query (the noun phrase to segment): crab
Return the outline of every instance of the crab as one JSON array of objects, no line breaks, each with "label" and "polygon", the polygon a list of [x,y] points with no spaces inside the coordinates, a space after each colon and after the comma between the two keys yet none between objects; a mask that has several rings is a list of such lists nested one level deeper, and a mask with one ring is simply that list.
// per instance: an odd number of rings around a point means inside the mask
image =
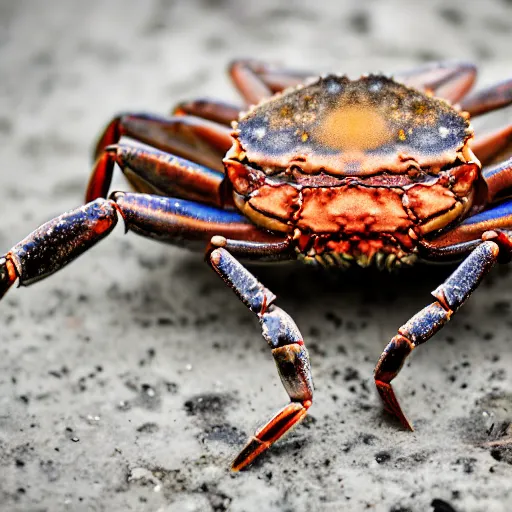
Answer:
[{"label": "crab", "polygon": [[[274,262],[296,260],[330,269],[355,266],[393,269],[421,262],[458,262],[452,274],[432,292],[435,300],[405,323],[385,348],[375,368],[375,382],[386,409],[411,431],[413,427],[402,411],[391,384],[411,351],[429,339],[447,323],[496,263],[512,260],[512,200],[506,200],[512,186],[512,158],[505,159],[511,148],[512,125],[484,137],[474,138],[469,118],[512,104],[512,79],[468,95],[477,75],[474,65],[462,63],[431,64],[389,77],[378,74],[353,79],[334,74],[309,79],[310,74],[271,66],[251,60],[236,60],[230,67],[230,75],[246,103],[244,108],[205,98],[179,104],[169,117],[130,112],[113,118],[97,142],[93,171],[86,192],[86,203],[42,225],[0,258],[0,298],[16,282],[25,286],[51,275],[108,235],[122,217],[127,231],[168,243],[206,251],[206,261],[260,321],[263,338],[268,342],[289,402],[254,434],[232,463],[233,471],[244,468],[306,416],[313,400],[313,385],[308,354],[302,335],[291,317],[275,304],[276,296],[255,278],[239,260]],[[115,165],[121,168],[135,192],[109,191]]]}]

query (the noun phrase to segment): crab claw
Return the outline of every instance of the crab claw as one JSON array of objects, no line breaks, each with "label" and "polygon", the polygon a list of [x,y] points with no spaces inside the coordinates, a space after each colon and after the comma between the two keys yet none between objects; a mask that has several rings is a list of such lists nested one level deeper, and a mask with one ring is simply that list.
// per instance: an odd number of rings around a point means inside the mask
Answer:
[{"label": "crab claw", "polygon": [[232,471],[239,471],[252,462],[258,456],[269,448],[273,443],[279,439],[306,416],[308,408],[311,406],[312,401],[306,401],[302,403],[294,402],[287,405],[277,412],[274,417],[270,420],[261,428],[257,430],[255,434],[241,451],[232,463]]}]

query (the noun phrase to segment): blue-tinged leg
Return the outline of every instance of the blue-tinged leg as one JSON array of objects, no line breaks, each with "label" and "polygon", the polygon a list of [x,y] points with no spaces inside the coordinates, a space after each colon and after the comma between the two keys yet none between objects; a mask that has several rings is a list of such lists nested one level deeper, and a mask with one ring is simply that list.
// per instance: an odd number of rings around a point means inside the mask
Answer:
[{"label": "blue-tinged leg", "polygon": [[405,428],[413,430],[412,426],[404,414],[395,395],[391,382],[398,374],[408,356],[412,350],[429,339],[444,326],[478,286],[481,280],[491,269],[497,261],[500,250],[499,244],[492,241],[484,241],[466,258],[445,282],[432,292],[436,300],[411,318],[408,322],[398,329],[398,335],[394,337],[386,347],[377,364],[374,376],[377,388],[387,410],[398,418]]},{"label": "blue-tinged leg", "polygon": [[247,251],[248,257],[261,259],[291,257],[286,239],[262,231],[238,213],[179,199],[134,193],[113,192],[110,199],[99,199],[63,214],[44,224],[12,248],[7,254],[0,258],[0,299],[17,279],[20,285],[28,285],[46,277],[61,269],[110,233],[117,223],[119,216],[123,218],[126,229],[147,237],[173,244],[204,250],[213,236],[217,235],[228,244],[227,238],[243,256]]},{"label": "blue-tinged leg", "polygon": [[[184,246],[193,250],[205,250],[213,236],[224,240],[239,254],[252,259],[256,251],[256,259],[273,256],[263,248],[270,248],[276,259],[280,259],[282,253],[289,259],[291,254],[287,237],[275,235],[259,228],[238,212],[226,210],[189,201],[146,194],[115,192],[110,196],[121,212],[127,229],[142,236],[175,245]],[[257,251],[258,246],[263,250]]]},{"label": "blue-tinged leg", "polygon": [[313,387],[308,354],[300,332],[291,317],[280,308],[274,305],[275,295],[263,285],[223,247],[214,248],[217,243],[224,245],[222,239],[213,239],[208,261],[223,280],[236,294],[241,301],[259,318],[263,337],[270,347],[283,385],[290,398],[290,402],[280,410],[262,427],[258,429],[233,462],[232,469],[237,471],[248,465],[259,455],[265,451],[291,428],[304,418],[312,403]]},{"label": "blue-tinged leg", "polygon": [[29,285],[52,274],[76,258],[110,233],[118,222],[116,203],[103,199],[99,199],[81,207],[68,212],[42,225],[23,240],[16,245],[4,256],[0,260],[0,299],[18,278],[20,285]]},{"label": "blue-tinged leg", "polygon": [[220,206],[231,203],[231,197],[224,197],[225,188],[223,182],[225,174],[166,152],[147,146],[138,146],[127,144],[115,144],[107,147],[96,161],[86,192],[86,201],[90,202],[99,197],[108,197],[114,167],[116,163],[137,191],[158,194],[165,196],[178,197]]},{"label": "blue-tinged leg", "polygon": [[[503,231],[512,230],[512,198],[467,218],[454,228],[432,240],[421,242],[421,257],[427,261],[458,260],[464,257],[472,250],[481,243],[484,233],[488,231]],[[512,166],[512,159],[509,163],[495,168],[498,174],[502,169],[505,174],[510,175],[510,166]]]}]

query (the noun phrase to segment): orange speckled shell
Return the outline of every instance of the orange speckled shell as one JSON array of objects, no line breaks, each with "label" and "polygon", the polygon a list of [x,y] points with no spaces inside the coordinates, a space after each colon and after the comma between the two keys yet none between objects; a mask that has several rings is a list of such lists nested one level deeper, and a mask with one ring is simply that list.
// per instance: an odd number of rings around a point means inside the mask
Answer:
[{"label": "orange speckled shell", "polygon": [[273,97],[242,116],[234,133],[234,143],[224,161],[228,177],[233,186],[236,205],[256,223],[268,229],[289,233],[293,238],[298,252],[314,259],[325,253],[324,263],[342,253],[344,258],[355,257],[365,264],[378,253],[402,258],[413,252],[419,239],[438,231],[466,213],[471,206],[480,166],[467,144],[473,133],[467,118],[444,101],[433,98],[381,76],[371,76],[352,81],[345,77],[329,76],[311,84]]},{"label": "orange speckled shell", "polygon": [[263,103],[240,119],[236,135],[248,161],[264,169],[287,168],[296,164],[304,173],[315,173],[321,170],[338,175],[368,175],[383,171],[403,173],[410,167],[437,169],[455,161],[472,132],[468,120],[444,101],[423,94],[383,76],[368,76],[352,82],[349,78],[330,75],[309,85],[289,92]]}]

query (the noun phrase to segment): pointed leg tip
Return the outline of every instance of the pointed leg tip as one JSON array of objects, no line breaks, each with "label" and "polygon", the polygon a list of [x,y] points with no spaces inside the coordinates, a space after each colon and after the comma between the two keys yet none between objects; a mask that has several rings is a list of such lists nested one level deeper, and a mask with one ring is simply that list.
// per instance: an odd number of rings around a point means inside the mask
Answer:
[{"label": "pointed leg tip", "polygon": [[414,428],[412,424],[405,416],[402,411],[400,411],[400,415],[398,418],[400,421],[405,430],[407,430],[411,432],[414,432]]},{"label": "pointed leg tip", "polygon": [[411,423],[407,418],[403,412],[401,407],[397,399],[393,389],[390,383],[380,381],[376,381],[376,385],[380,395],[384,403],[384,406],[387,412],[397,418],[405,429],[411,431],[415,431]]},{"label": "pointed leg tip", "polygon": [[246,467],[250,465],[249,461],[240,460],[238,455],[232,463],[230,468],[232,472],[237,473],[244,470]]},{"label": "pointed leg tip", "polygon": [[270,446],[268,443],[264,443],[252,436],[248,442],[232,462],[231,469],[233,472],[237,472],[243,469],[254,461],[254,459],[264,451]]},{"label": "pointed leg tip", "polygon": [[413,432],[414,428],[412,424],[405,415],[401,409],[399,405],[398,408],[390,409],[386,408],[387,411],[394,417],[398,420],[404,429]]}]

